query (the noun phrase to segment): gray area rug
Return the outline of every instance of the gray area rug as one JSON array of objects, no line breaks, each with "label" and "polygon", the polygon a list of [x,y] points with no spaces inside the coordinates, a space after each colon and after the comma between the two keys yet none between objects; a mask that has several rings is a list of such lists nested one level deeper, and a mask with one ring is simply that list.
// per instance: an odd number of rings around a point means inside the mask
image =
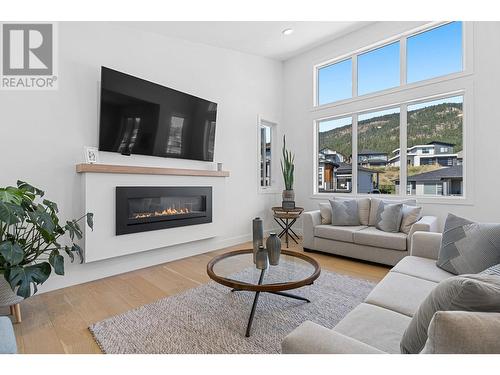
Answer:
[{"label": "gray area rug", "polygon": [[[161,299],[155,302],[93,324],[89,328],[102,351],[109,354],[132,353],[176,353],[205,354],[254,353],[269,354],[280,353],[282,339],[304,321],[309,320],[332,329],[346,314],[363,301],[375,284],[371,282],[323,270],[320,276],[313,285],[290,291],[310,299],[311,303],[305,302],[267,293],[261,293],[252,327],[251,337],[245,338],[246,327],[255,293],[246,291],[232,292],[228,288],[214,282],[210,282],[181,294]],[[255,270],[245,270],[240,274],[255,274]]]}]

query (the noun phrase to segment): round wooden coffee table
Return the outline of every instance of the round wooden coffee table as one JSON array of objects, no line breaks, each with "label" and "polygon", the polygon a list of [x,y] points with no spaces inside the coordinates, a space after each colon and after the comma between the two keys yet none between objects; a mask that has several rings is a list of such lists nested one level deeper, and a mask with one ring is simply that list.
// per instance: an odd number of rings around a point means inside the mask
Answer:
[{"label": "round wooden coffee table", "polygon": [[253,291],[255,295],[246,330],[246,337],[249,337],[260,293],[264,292],[309,302],[307,298],[284,292],[312,284],[320,276],[321,268],[317,261],[306,255],[294,251],[282,250],[279,264],[275,266],[270,265],[264,270],[257,269],[253,261],[253,249],[243,249],[229,252],[215,257],[207,264],[207,273],[210,278],[220,284],[232,288],[231,292],[242,291]]}]

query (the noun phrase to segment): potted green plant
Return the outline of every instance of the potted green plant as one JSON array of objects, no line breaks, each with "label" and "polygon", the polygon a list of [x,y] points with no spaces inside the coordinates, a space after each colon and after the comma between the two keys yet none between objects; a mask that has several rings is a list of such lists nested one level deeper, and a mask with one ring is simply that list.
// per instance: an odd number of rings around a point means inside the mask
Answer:
[{"label": "potted green plant", "polygon": [[[74,241],[82,238],[83,233],[78,222],[85,219],[89,227],[93,229],[93,213],[87,213],[78,219],[71,220],[64,223],[59,220],[57,204],[46,199],[40,199],[45,195],[43,191],[22,181],[17,181],[17,187],[8,186],[0,189],[0,283],[9,283],[9,292],[15,292],[19,297],[27,298],[38,291],[37,286],[44,283],[51,274],[52,270],[59,275],[64,275],[64,253],[66,253],[73,263],[76,254],[82,263],[83,261],[82,248]],[[61,242],[65,236],[69,237],[69,241]],[[4,293],[6,288],[0,288]],[[4,301],[9,297],[4,295]]]},{"label": "potted green plant", "polygon": [[294,177],[294,156],[290,151],[286,149],[286,139],[283,135],[283,146],[282,150],[283,158],[280,162],[281,162],[281,168],[284,180],[285,189],[282,194],[283,206],[285,209],[291,206],[295,206],[295,194],[293,189]]}]

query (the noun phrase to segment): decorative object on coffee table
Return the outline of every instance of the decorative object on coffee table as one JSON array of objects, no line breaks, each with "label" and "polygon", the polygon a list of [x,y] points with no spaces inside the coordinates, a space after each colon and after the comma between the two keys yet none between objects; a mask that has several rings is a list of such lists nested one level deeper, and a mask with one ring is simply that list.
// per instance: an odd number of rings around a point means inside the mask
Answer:
[{"label": "decorative object on coffee table", "polygon": [[274,219],[278,224],[282,230],[278,235],[279,239],[285,236],[286,247],[289,248],[289,236],[296,243],[298,244],[299,238],[297,234],[293,231],[292,226],[297,220],[300,216],[304,209],[300,207],[296,207],[293,209],[286,209],[282,207],[272,207]]},{"label": "decorative object on coffee table", "polygon": [[252,221],[252,226],[253,232],[252,230],[253,238],[253,260],[255,264],[256,262],[256,255],[258,250],[260,246],[263,246],[263,222],[261,218],[257,217]]},{"label": "decorative object on coffee table", "polygon": [[255,256],[256,260],[256,266],[258,269],[263,270],[267,269],[269,265],[268,257],[268,253],[267,249],[260,245]]},{"label": "decorative object on coffee table", "polygon": [[281,241],[275,232],[271,232],[266,242],[266,246],[268,253],[269,261],[270,265],[278,265],[279,263],[280,256],[281,252]]},{"label": "decorative object on coffee table", "polygon": [[[218,283],[231,288],[233,292],[240,291],[254,291],[255,295],[246,330],[246,337],[249,337],[260,293],[264,292],[278,295],[303,301],[310,302],[307,298],[284,292],[290,290],[300,288],[304,286],[311,285],[320,275],[321,269],[317,261],[306,255],[293,251],[283,250],[281,254],[281,261],[280,265],[261,270],[254,268],[252,261],[253,249],[245,249],[243,250],[237,250],[222,254],[217,256],[210,261],[207,266],[207,273],[210,278]],[[239,269],[243,269],[254,270],[250,274],[234,273]],[[267,281],[263,280],[267,273]]]},{"label": "decorative object on coffee table", "polygon": [[290,151],[286,149],[286,139],[283,135],[283,146],[282,150],[283,156],[283,160],[280,161],[281,165],[281,168],[284,180],[285,189],[282,194],[282,206],[288,208],[286,209],[291,209],[295,208],[295,194],[293,189],[294,177],[294,156]]}]

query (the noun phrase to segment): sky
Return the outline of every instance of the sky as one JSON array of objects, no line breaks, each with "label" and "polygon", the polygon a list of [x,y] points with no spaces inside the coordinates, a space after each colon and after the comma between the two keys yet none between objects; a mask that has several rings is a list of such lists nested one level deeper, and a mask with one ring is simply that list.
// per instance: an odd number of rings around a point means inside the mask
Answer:
[{"label": "sky", "polygon": [[[439,76],[462,71],[462,22],[453,22],[413,36],[407,39],[407,82],[411,83]],[[358,56],[358,95],[361,95],[399,86],[400,76],[400,65],[399,60],[400,50],[399,41],[359,55]],[[352,59],[348,59],[319,69],[318,76],[318,104],[321,105],[352,97]]]}]

